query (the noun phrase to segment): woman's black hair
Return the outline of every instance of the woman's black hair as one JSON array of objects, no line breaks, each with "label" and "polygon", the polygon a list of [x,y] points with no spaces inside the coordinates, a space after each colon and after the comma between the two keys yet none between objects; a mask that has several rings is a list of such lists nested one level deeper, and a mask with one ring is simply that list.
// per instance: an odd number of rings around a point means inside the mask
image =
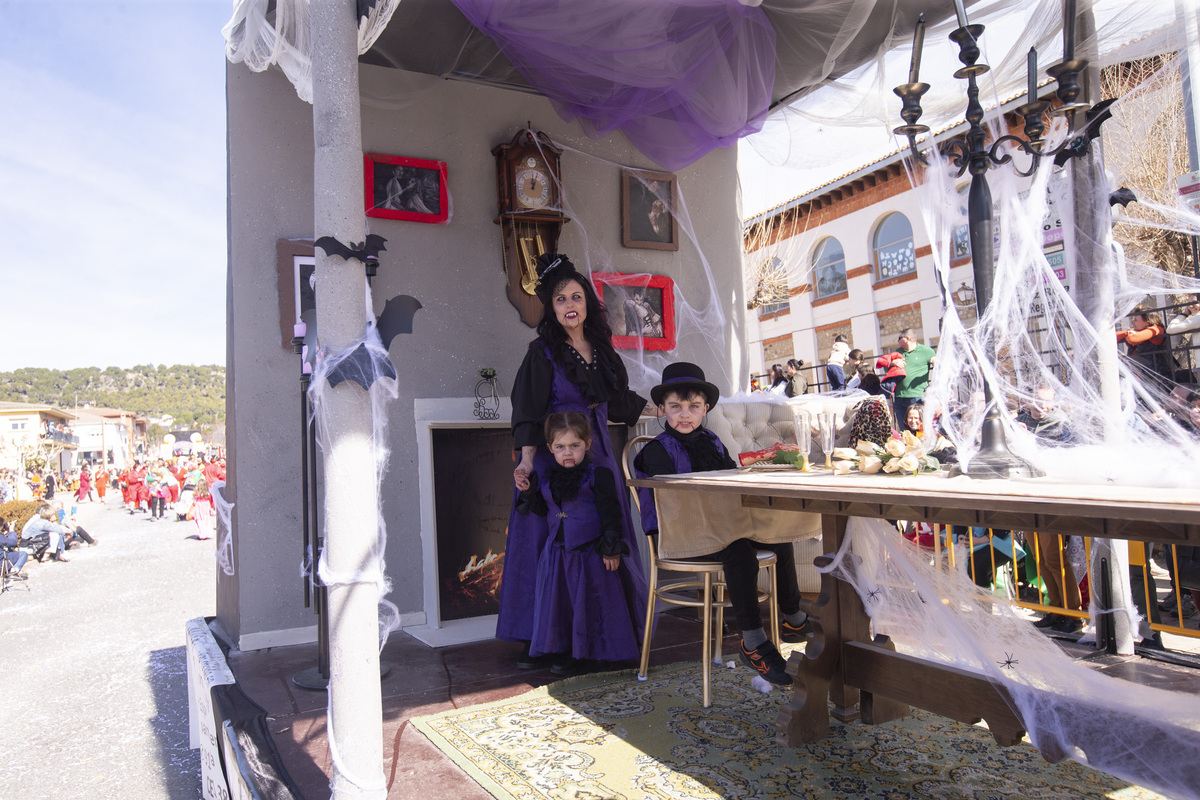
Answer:
[{"label": "woman's black hair", "polygon": [[772,385],[773,386],[779,385],[781,383],[786,382],[787,378],[784,369],[778,364],[771,365]]},{"label": "woman's black hair", "polygon": [[880,395],[884,393],[878,376],[875,372],[870,372],[861,376],[859,388],[863,391],[871,395]]},{"label": "woman's black hair", "polygon": [[553,299],[558,289],[565,283],[573,280],[580,285],[585,296],[586,314],[583,326],[584,335],[595,351],[611,369],[617,369],[621,362],[612,344],[612,332],[607,320],[606,309],[589,281],[577,271],[572,262],[564,255],[553,253],[540,255],[537,262],[539,282],[536,292],[543,305],[543,315],[536,328],[538,335],[549,347],[556,360],[568,364],[567,336],[557,319],[553,305]]}]

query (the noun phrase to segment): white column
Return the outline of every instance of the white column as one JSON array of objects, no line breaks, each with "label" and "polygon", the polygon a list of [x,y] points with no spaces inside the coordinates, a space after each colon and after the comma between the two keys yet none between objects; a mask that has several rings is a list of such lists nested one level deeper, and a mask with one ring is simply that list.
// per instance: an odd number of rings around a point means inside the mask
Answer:
[{"label": "white column", "polygon": [[[1099,387],[1104,404],[1114,411],[1120,407],[1119,369],[1114,316],[1116,276],[1113,271],[1111,218],[1106,206],[1097,204],[1096,198],[1108,192],[1104,176],[1101,139],[1092,142],[1094,153],[1070,161],[1074,181],[1075,241],[1076,276],[1072,287],[1081,311],[1093,325],[1097,334],[1093,371],[1086,380]],[[1111,607],[1119,610],[1132,607],[1127,541],[1093,537],[1091,556],[1091,590],[1095,607],[1101,592],[1100,572],[1106,568],[1111,579]],[[1083,100],[1093,105],[1100,100],[1100,75],[1095,20],[1089,3],[1081,3],[1075,26],[1083,57],[1090,62],[1085,74]],[[1128,613],[1115,611],[1113,631],[1119,655],[1134,654],[1134,631]],[[1109,430],[1105,435],[1115,439],[1119,433]],[[1077,114],[1076,126],[1083,124],[1082,114]]]},{"label": "white column", "polygon": [[[365,220],[362,202],[363,172],[358,78],[356,5],[354,0],[313,0],[311,21],[312,37],[315,237],[330,235],[347,244],[365,241]],[[330,638],[329,736],[335,764],[332,787],[335,800],[386,796],[382,763],[383,739],[378,647],[378,593],[375,583],[335,583],[328,589]],[[350,380],[333,389],[325,384],[328,441],[323,452],[325,479],[324,525],[327,565],[334,576],[352,576],[374,567],[373,550],[378,533],[371,409],[368,393]],[[319,248],[316,253],[316,295],[319,299],[319,334],[323,349],[336,354],[363,334],[366,319],[363,263],[327,257]]]}]

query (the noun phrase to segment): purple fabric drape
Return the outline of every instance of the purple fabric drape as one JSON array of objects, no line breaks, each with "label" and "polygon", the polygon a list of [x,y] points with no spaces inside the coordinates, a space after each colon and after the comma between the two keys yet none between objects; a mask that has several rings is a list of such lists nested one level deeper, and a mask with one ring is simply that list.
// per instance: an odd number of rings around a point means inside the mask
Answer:
[{"label": "purple fabric drape", "polygon": [[564,119],[578,119],[590,135],[603,136],[620,129],[640,151],[668,170],[683,168],[713,149],[732,146],[740,137],[759,130],[769,108],[775,72],[775,33],[761,8],[745,6],[734,0],[452,0],[472,24],[491,38],[529,83],[549,98]]}]

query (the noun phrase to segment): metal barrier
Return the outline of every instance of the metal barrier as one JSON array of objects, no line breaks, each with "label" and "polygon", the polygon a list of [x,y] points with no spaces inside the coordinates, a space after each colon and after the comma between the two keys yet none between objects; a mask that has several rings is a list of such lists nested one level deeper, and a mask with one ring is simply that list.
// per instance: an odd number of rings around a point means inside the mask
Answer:
[{"label": "metal barrier", "polygon": [[[974,528],[938,524],[905,535],[933,553],[936,563],[950,570],[964,568],[977,585],[1003,593],[1014,606],[1086,622],[1091,588],[1099,584],[1091,576],[1091,537],[1065,537],[1059,534],[996,531],[989,529],[981,536]],[[1172,615],[1160,610],[1151,564],[1152,547],[1164,547],[1170,575],[1180,574],[1177,546],[1130,542],[1130,579],[1134,602],[1152,630],[1200,639],[1200,629],[1185,626],[1188,618],[1178,611],[1187,605],[1192,593],[1172,580],[1170,598],[1174,597],[1175,623],[1163,622]],[[1069,553],[1068,538],[1081,538],[1082,558],[1083,574],[1077,577]],[[1198,611],[1194,619],[1200,622]]]}]

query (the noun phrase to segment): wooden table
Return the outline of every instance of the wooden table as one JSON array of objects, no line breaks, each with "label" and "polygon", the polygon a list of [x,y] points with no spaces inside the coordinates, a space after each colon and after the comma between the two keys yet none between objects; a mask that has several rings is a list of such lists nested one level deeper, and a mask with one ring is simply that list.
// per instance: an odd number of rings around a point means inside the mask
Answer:
[{"label": "wooden table", "polygon": [[[941,473],[912,476],[747,471],[734,470],[632,480],[631,485],[663,491],[730,493],[740,495],[741,505],[821,514],[825,563],[842,545],[849,516],[854,516],[1002,528],[1178,544],[1200,544],[1200,499],[1195,491],[1133,487],[1076,485],[1045,479],[984,481]],[[793,696],[777,717],[777,741],[793,747],[829,736],[829,705],[832,700],[834,717],[844,722],[859,718],[871,725],[909,715],[910,704],[969,724],[984,719],[999,745],[1019,743],[1026,730],[1001,691],[982,675],[896,652],[886,637],[870,638],[870,621],[853,587],[824,573],[821,593],[809,610],[818,623],[818,634],[803,652],[793,651],[790,666],[798,680]],[[1062,753],[1042,753],[1048,760],[1057,761]],[[733,530],[730,538],[747,535]]]}]

